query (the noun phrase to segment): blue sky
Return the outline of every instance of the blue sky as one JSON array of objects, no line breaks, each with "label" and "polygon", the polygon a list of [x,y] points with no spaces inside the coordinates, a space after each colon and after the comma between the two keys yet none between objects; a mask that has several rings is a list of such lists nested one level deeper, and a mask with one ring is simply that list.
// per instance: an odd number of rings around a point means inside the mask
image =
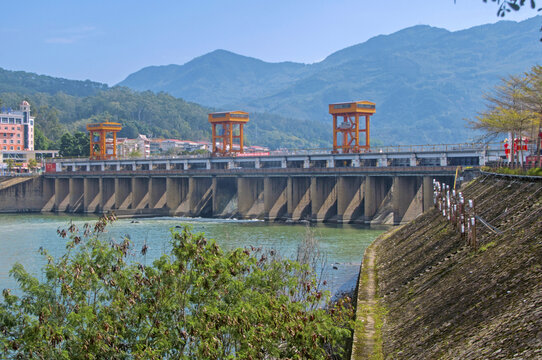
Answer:
[{"label": "blue sky", "polygon": [[[124,0],[56,0],[42,1],[31,0],[26,2],[10,1],[1,5],[0,40],[0,67],[11,70],[21,70],[72,79],[88,79],[114,85],[128,75],[148,65],[182,64],[196,57],[217,49],[224,49],[272,62],[287,61],[310,63],[319,61],[335,51],[367,40],[379,34],[389,34],[409,26],[423,24],[455,30],[498,21],[496,5],[490,1],[486,4],[479,0],[430,0],[266,0],[156,0],[152,1]],[[536,11],[525,8],[519,12],[507,15],[505,19],[518,21],[537,15]]]}]

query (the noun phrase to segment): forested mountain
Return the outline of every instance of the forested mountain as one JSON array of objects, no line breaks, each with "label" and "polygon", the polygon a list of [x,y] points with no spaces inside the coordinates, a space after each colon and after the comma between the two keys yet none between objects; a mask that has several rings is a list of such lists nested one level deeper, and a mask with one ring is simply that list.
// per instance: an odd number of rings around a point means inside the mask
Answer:
[{"label": "forested mountain", "polygon": [[482,93],[489,91],[502,77],[523,72],[542,60],[542,46],[539,41],[541,16],[521,22],[504,21],[454,32],[428,26],[416,26],[388,35],[382,35],[332,54],[322,61],[311,65],[288,63],[270,63],[220,50],[199,57],[183,65],[156,66],[145,68],[129,76],[120,84],[139,90],[165,91],[188,100],[220,108],[240,108],[250,111],[265,111],[299,119],[308,119],[317,124],[330,122],[326,105],[335,102],[366,99],[376,102],[378,108],[372,123],[372,134],[384,143],[440,143],[466,141],[474,135],[465,125],[464,118],[471,118],[484,108]]},{"label": "forested mountain", "polygon": [[[84,131],[87,123],[109,119],[123,124],[123,129],[118,136],[135,137],[140,133],[157,138],[174,138],[192,140],[210,140],[211,128],[206,115],[215,110],[182,100],[165,93],[139,92],[123,87],[104,88],[88,96],[78,96],[81,90],[75,81],[45,77],[51,83],[50,92],[36,92],[33,86],[27,88],[21,85],[27,77],[35,77],[35,74],[17,72],[18,77],[23,81],[4,82],[1,86],[11,92],[0,92],[0,103],[4,106],[18,109],[18,104],[25,99],[30,102],[32,114],[36,117],[36,141],[39,147],[54,147],[64,132]],[[277,147],[302,148],[324,146],[327,132],[325,125],[309,126],[304,121],[294,121],[282,117],[264,113],[250,113],[250,124],[244,128],[247,143]],[[54,143],[50,146],[48,140]],[[68,84],[65,88],[61,84]]]},{"label": "forested mountain", "polygon": [[83,81],[58,78],[21,71],[11,71],[0,68],[0,93],[7,92],[17,92],[26,94],[43,93],[53,94],[60,92],[76,96],[87,96],[92,95],[109,87],[105,84],[94,82],[89,80]]},{"label": "forested mountain", "polygon": [[[471,118],[484,108],[482,94],[488,91],[503,77],[525,71],[542,59],[542,45],[538,42],[541,16],[518,23],[506,21],[455,32],[424,26],[416,26],[388,35],[382,35],[332,54],[321,62],[309,65],[288,62],[270,63],[221,50],[199,57],[181,66],[175,65],[149,67],[131,75],[120,84],[134,88],[112,87],[94,82],[68,80],[18,71],[0,70],[0,104],[16,108],[22,99],[30,100],[41,142],[40,132],[53,141],[57,141],[65,131],[84,130],[86,123],[106,119],[121,122],[124,126],[121,136],[135,137],[139,133],[151,136],[197,140],[209,140],[211,135],[206,113],[217,110],[241,109],[249,111],[251,120],[245,129],[247,143],[288,148],[328,147],[331,143],[331,121],[326,106],[333,102],[367,99],[376,102],[377,108],[371,127],[374,143],[395,144],[451,143],[465,141],[475,135],[465,127],[465,118]],[[205,107],[188,101],[209,105]]]}]

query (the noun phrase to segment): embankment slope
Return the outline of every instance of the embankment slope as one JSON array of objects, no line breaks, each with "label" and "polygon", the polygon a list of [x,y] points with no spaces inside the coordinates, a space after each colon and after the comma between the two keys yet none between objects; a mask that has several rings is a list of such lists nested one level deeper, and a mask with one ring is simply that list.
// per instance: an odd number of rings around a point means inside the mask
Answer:
[{"label": "embankment slope", "polygon": [[465,199],[475,199],[478,215],[503,233],[495,234],[482,225],[478,226],[479,250],[475,252],[467,246],[458,233],[436,210],[432,210],[387,237],[383,237],[375,242],[377,290],[381,305],[386,309],[382,330],[384,359],[542,359],[542,181],[533,182],[490,175],[484,175],[469,184],[464,189]]}]

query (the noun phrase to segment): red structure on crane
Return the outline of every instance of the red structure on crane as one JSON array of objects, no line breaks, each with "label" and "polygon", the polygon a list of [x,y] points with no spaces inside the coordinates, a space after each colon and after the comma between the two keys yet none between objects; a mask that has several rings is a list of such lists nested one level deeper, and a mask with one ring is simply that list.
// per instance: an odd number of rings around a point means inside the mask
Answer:
[{"label": "red structure on crane", "polygon": [[[329,104],[329,112],[333,117],[333,152],[337,154],[340,150],[343,153],[355,153],[370,149],[370,116],[375,113],[375,103],[367,101],[357,101],[353,102]],[[365,144],[360,146],[360,132],[365,132]],[[365,117],[365,128],[360,130],[360,117]],[[342,122],[338,124],[337,118],[342,118]],[[341,137],[341,144],[339,145],[338,137]]]},{"label": "red structure on crane", "polygon": [[[223,156],[237,154],[242,154],[244,151],[243,136],[243,125],[249,121],[249,116],[247,112],[241,111],[231,111],[227,112],[216,112],[208,115],[208,119],[212,126],[212,154]],[[234,131],[236,126],[238,131]],[[234,141],[238,139],[238,143]]]}]

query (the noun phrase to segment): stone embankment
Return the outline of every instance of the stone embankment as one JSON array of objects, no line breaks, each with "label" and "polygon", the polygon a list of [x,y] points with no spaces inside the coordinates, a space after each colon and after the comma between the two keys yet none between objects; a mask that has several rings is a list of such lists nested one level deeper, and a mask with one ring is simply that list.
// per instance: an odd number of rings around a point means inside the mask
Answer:
[{"label": "stone embankment", "polygon": [[[353,358],[418,359],[542,359],[542,181],[529,181],[492,175],[483,175],[463,188],[465,199],[475,199],[477,215],[489,225],[478,223],[477,234],[478,246],[476,250],[466,244],[458,231],[435,209],[428,212],[410,223],[380,237],[367,251],[359,285],[358,306],[359,325],[355,335]],[[371,286],[376,290],[371,297]]]}]

